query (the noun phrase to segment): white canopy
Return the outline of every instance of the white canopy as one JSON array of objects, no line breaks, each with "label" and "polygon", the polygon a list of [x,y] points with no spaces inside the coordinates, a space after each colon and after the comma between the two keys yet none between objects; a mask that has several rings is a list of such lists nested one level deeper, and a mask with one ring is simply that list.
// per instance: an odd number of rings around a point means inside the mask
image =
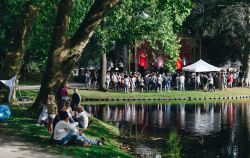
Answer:
[{"label": "white canopy", "polygon": [[220,71],[220,68],[214,66],[207,63],[201,59],[200,60],[188,66],[182,68],[183,71],[198,72],[207,72]]}]

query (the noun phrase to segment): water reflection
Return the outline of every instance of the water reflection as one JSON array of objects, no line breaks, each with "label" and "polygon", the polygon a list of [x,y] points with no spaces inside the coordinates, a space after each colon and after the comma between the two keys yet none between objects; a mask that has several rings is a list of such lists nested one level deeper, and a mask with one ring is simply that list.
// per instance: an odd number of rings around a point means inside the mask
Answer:
[{"label": "water reflection", "polygon": [[[187,104],[183,103],[175,105],[171,105],[168,103],[160,103],[155,105],[147,104],[131,104],[127,103],[124,105],[107,105],[85,106],[86,110],[93,114],[94,116],[107,122],[113,122],[120,130],[124,137],[129,138],[127,143],[133,141],[132,145],[136,154],[147,157],[154,157],[159,154],[164,157],[167,148],[166,141],[171,129],[176,129],[177,133],[180,137],[182,149],[181,151],[182,157],[249,157],[250,131],[250,103],[240,103],[223,102],[221,103]],[[146,149],[147,152],[143,151]]]}]

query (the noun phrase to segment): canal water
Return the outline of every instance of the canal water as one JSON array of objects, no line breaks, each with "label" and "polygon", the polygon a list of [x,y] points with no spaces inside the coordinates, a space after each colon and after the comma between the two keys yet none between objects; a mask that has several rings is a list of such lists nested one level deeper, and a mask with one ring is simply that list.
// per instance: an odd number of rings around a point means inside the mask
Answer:
[{"label": "canal water", "polygon": [[250,102],[226,102],[208,103],[193,104],[183,103],[178,104],[162,103],[157,104],[141,103],[129,103],[118,105],[89,105],[85,106],[85,110],[92,114],[96,117],[104,121],[112,124],[119,128],[121,137],[123,142],[131,147],[131,153],[138,157],[154,157],[158,158],[165,157],[208,158],[224,157],[229,158],[250,158]]}]

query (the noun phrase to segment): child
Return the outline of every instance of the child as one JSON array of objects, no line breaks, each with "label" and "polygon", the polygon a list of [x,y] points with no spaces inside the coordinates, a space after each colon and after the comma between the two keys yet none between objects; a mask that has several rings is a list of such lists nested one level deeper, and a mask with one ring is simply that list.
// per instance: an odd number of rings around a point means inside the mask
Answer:
[{"label": "child", "polygon": [[55,102],[55,96],[53,95],[48,95],[47,101],[48,115],[48,132],[51,134],[53,130],[53,122],[55,117],[57,113],[57,106]]}]

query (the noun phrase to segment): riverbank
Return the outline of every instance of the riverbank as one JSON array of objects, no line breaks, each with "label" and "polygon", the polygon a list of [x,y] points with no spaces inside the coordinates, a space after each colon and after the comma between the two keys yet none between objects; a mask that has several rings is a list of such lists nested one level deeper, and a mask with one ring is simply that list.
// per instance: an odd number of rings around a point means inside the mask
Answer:
[{"label": "riverbank", "polygon": [[[79,90],[79,92],[84,100],[87,101],[128,101],[139,100],[137,101],[145,100],[149,100],[147,101],[154,100],[209,100],[242,99],[249,99],[250,97],[250,88],[228,88],[230,89],[224,91],[218,90],[215,92],[205,92],[200,90],[194,91],[195,90],[189,91],[179,91],[173,90],[170,92],[153,92],[145,93],[137,92],[125,94],[124,92],[104,92],[93,90]],[[38,92],[38,90],[22,90],[21,93],[22,96],[27,96],[32,99],[36,99],[35,98]],[[70,89],[69,93],[72,94],[74,90]],[[21,94],[17,93],[18,98]]]},{"label": "riverbank", "polygon": [[47,131],[47,127],[40,127],[36,126],[37,118],[32,118],[26,113],[27,107],[13,106],[11,108],[12,115],[10,119],[3,123],[0,122],[0,129],[2,135],[10,136],[14,136],[28,142],[32,142],[38,145],[46,151],[55,154],[64,155],[72,157],[80,158],[85,157],[132,157],[124,151],[118,147],[122,145],[118,141],[118,137],[119,133],[118,129],[112,126],[94,118],[91,118],[92,122],[88,129],[84,131],[86,135],[94,139],[99,139],[97,138],[103,137],[107,140],[103,146],[90,146],[84,148],[78,145],[72,145],[62,146],[54,145],[50,143],[50,136]]}]

